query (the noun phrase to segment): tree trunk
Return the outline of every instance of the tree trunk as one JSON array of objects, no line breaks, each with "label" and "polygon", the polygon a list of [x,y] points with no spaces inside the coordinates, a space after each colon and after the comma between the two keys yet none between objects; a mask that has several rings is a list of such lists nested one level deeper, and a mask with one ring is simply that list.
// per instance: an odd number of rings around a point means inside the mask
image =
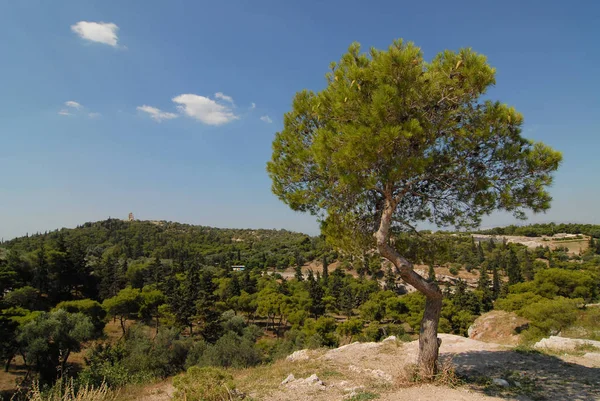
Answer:
[{"label": "tree trunk", "polygon": [[419,339],[419,355],[418,364],[421,377],[428,379],[432,378],[437,372],[437,363],[439,352],[439,347],[441,344],[441,339],[437,338],[438,326],[442,304],[442,298],[435,298],[427,297],[424,314],[421,324]]},{"label": "tree trunk", "polygon": [[9,371],[11,363],[15,356],[14,353],[10,355],[9,355],[6,360],[5,367],[4,371],[7,372]]},{"label": "tree trunk", "polygon": [[428,281],[414,271],[412,263],[400,255],[389,243],[389,235],[393,214],[398,202],[393,200],[391,195],[387,195],[378,230],[374,235],[380,254],[394,264],[402,279],[427,297],[424,314],[421,324],[419,339],[419,348],[418,365],[420,376],[425,380],[432,380],[437,371],[437,362],[441,341],[437,336],[438,325],[442,306],[442,293],[436,283]]}]

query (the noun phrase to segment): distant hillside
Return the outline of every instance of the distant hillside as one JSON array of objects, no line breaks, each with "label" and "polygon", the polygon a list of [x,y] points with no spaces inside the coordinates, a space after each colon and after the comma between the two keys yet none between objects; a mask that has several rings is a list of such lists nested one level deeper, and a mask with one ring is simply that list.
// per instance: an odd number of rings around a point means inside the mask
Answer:
[{"label": "distant hillside", "polygon": [[600,238],[600,225],[571,223],[562,223],[558,224],[554,223],[549,223],[545,224],[533,224],[521,226],[513,225],[502,227],[497,227],[485,230],[474,231],[479,234],[500,235],[509,235],[533,237],[547,236],[551,236],[558,233],[577,234],[582,234],[594,237],[595,238]]},{"label": "distant hillside", "polygon": [[108,219],[103,221],[89,222],[72,229],[65,228],[46,233],[21,237],[5,242],[2,247],[26,254],[42,247],[58,249],[65,243],[83,249],[88,253],[99,255],[110,249],[115,253],[133,259],[148,257],[157,257],[163,259],[187,258],[191,255],[201,255],[209,265],[243,264],[249,267],[287,267],[298,262],[313,260],[323,252],[325,242],[320,238],[285,230],[251,229],[225,229],[162,221],[127,221],[116,219]]}]

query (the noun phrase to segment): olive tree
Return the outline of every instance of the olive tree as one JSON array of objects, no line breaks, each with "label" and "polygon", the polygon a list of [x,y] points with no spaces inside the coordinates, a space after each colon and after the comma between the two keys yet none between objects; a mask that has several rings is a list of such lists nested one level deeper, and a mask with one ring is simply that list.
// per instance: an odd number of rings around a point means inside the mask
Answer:
[{"label": "olive tree", "polygon": [[324,233],[339,246],[347,247],[366,242],[394,265],[401,278],[426,296],[425,312],[420,328],[419,366],[423,377],[430,378],[436,373],[439,345],[437,331],[442,303],[442,293],[437,285],[416,273],[410,260],[396,249],[392,240],[396,231],[413,231],[419,222],[428,222],[439,226],[476,227],[483,216],[495,210],[509,211],[519,218],[525,218],[525,211],[541,212],[549,208],[551,199],[547,189],[561,160],[561,154],[545,145],[521,137],[523,116],[513,108],[502,103],[482,99],[488,88],[495,84],[495,71],[483,56],[469,49],[440,52],[429,62],[424,60],[421,50],[413,44],[397,40],[386,50],[371,49],[368,54],[361,53],[359,44],[352,44],[339,62],[331,64],[326,87],[317,93],[305,89],[295,95],[291,111],[285,114],[283,130],[274,138],[272,159],[267,166],[274,193],[294,210],[313,213],[320,219]]}]

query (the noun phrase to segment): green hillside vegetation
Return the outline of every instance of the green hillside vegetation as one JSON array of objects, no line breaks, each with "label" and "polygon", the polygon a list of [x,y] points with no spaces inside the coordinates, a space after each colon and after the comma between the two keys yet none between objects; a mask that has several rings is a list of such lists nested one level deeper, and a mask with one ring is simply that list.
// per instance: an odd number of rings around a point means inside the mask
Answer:
[{"label": "green hillside vegetation", "polygon": [[587,224],[563,223],[559,224],[551,223],[545,224],[534,224],[523,226],[510,225],[505,227],[498,227],[487,230],[483,230],[476,232],[481,234],[498,235],[509,235],[533,237],[542,236],[551,236],[558,233],[577,234],[584,234],[596,238],[600,238],[600,225]]},{"label": "green hillside vegetation", "polygon": [[[19,359],[30,373],[28,377],[49,385],[59,378],[74,377],[76,385],[100,386],[103,382],[114,388],[173,375],[191,367],[248,367],[273,361],[301,348],[333,347],[354,341],[377,341],[391,334],[409,340],[419,328],[426,298],[417,292],[408,293],[389,268],[367,249],[354,255],[333,253],[323,238],[285,231],[219,229],[174,223],[128,222],[111,219],[78,227],[18,238],[3,244],[0,265],[0,339],[0,355],[7,370]],[[557,333],[578,324],[593,328],[585,304],[599,300],[600,241],[592,239],[589,250],[579,256],[541,246],[533,251],[519,244],[476,242],[468,235],[422,233],[418,236],[396,234],[395,246],[416,264],[430,265],[429,280],[436,280],[436,266],[449,266],[457,271],[480,272],[477,288],[459,279],[452,285],[439,283],[445,295],[439,330],[464,336],[476,316],[494,308],[515,311],[531,321],[526,340]],[[326,264],[318,273],[298,274],[287,280],[279,273],[310,261]],[[83,367],[70,363],[70,355],[86,349]],[[246,265],[245,271],[232,272],[231,265]],[[109,334],[105,327],[108,323],[117,330]],[[597,338],[598,332],[590,329],[589,338]],[[327,265],[336,261],[336,270]]]}]

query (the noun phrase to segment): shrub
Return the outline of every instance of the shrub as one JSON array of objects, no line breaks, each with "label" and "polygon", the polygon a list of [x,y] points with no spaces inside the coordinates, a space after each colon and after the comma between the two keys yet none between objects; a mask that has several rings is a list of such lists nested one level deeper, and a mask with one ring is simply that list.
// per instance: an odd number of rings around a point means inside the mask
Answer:
[{"label": "shrub", "polygon": [[266,338],[258,341],[256,345],[257,349],[261,352],[263,361],[266,362],[273,362],[273,361],[285,358],[297,349],[294,342],[286,339],[272,339]]},{"label": "shrub", "polygon": [[339,324],[337,328],[337,331],[339,335],[347,339],[348,342],[352,342],[352,339],[357,335],[361,333],[364,325],[362,320],[352,318]]},{"label": "shrub", "polygon": [[498,299],[495,303],[495,309],[498,309],[508,311],[518,311],[526,306],[531,304],[536,303],[544,299],[542,296],[535,294],[531,292],[526,292],[522,293],[510,294],[505,298]]},{"label": "shrub", "polygon": [[189,350],[192,345],[192,341],[187,339],[180,339],[178,330],[174,329],[161,328],[154,340],[150,339],[141,326],[133,326],[130,331],[125,343],[126,356],[123,362],[128,371],[132,373],[140,373],[144,372],[155,377],[165,377],[179,372],[184,369]]},{"label": "shrub", "polygon": [[254,342],[247,338],[238,336],[233,332],[229,332],[224,335],[213,345],[208,345],[199,361],[199,365],[206,366],[214,366],[244,368],[253,366],[261,363],[261,355],[259,351],[255,346]]},{"label": "shrub", "polygon": [[125,355],[125,350],[121,345],[101,344],[96,344],[88,353],[85,359],[86,364],[86,368],[79,374],[78,379],[81,384],[92,386],[99,386],[104,384],[111,388],[115,388],[123,386],[131,382],[132,378],[130,373],[125,367],[122,362]]},{"label": "shrub", "polygon": [[97,333],[101,334],[105,325],[104,318],[106,317],[106,313],[99,302],[89,299],[81,299],[83,300],[62,301],[53,309],[57,310],[63,309],[70,313],[82,313],[90,318],[91,321],[94,326]]},{"label": "shrub", "polygon": [[192,366],[198,365],[201,361],[203,355],[207,348],[207,343],[202,340],[200,340],[193,343],[193,344],[189,350],[185,363],[185,367],[186,369]]},{"label": "shrub", "polygon": [[360,341],[375,342],[381,340],[383,336],[383,332],[381,326],[378,322],[372,322],[364,329],[362,334],[359,338]]},{"label": "shrub", "polygon": [[190,367],[185,374],[174,377],[173,384],[176,389],[175,397],[179,400],[194,401],[220,401],[232,399],[235,386],[232,376],[224,370],[212,367]]},{"label": "shrub", "polygon": [[551,334],[556,334],[576,321],[578,314],[578,304],[582,303],[583,299],[570,299],[562,297],[550,300],[546,299],[527,306],[517,313],[531,321],[527,337],[532,339]]}]

